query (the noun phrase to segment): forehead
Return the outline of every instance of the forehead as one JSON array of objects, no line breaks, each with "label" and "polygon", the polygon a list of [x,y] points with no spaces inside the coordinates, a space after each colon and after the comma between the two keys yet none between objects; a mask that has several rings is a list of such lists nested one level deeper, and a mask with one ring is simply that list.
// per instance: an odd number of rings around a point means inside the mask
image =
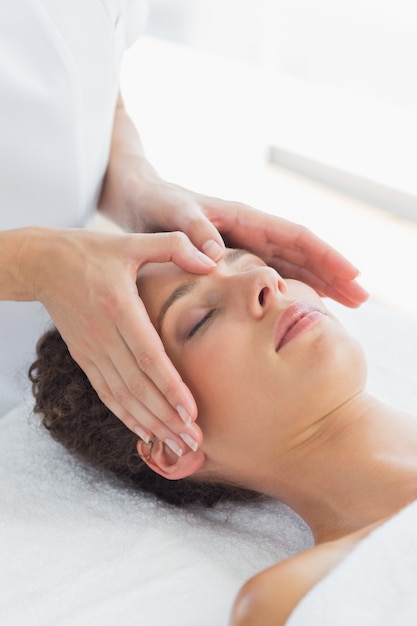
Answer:
[{"label": "forehead", "polygon": [[172,262],[166,262],[162,263],[148,263],[140,268],[137,279],[138,285],[142,286],[147,284],[150,281],[156,280],[161,281],[168,281],[171,277],[172,279],[179,278],[183,278],[189,274],[184,270]]},{"label": "forehead", "polygon": [[137,277],[137,285],[140,296],[152,320],[156,320],[159,311],[162,304],[173,289],[182,282],[192,280],[196,276],[189,273],[171,262],[163,263],[148,263],[139,270]]},{"label": "forehead", "polygon": [[[198,276],[198,274],[192,274],[184,270],[171,262],[166,262],[162,263],[148,263],[141,268],[138,273],[137,280],[138,286],[143,287],[156,280],[159,284],[164,283],[172,283],[176,280],[183,280],[188,277]],[[224,257],[218,264],[216,269],[227,267],[231,265],[236,261],[242,257],[250,254],[247,250],[238,248],[228,248]],[[257,256],[258,261],[263,263]],[[255,255],[250,255],[254,257]]]}]

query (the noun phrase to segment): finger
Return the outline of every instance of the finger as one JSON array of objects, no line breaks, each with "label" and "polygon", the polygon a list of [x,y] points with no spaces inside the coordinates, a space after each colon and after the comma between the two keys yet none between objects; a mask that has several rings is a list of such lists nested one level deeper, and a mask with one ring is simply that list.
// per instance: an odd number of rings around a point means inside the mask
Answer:
[{"label": "finger", "polygon": [[[195,421],[197,414],[197,409],[193,396],[168,357],[158,334],[151,322],[147,312],[135,288],[135,294],[131,293],[130,300],[126,301],[123,312],[115,321],[118,333],[116,337],[107,337],[105,343],[113,365],[120,374],[131,395],[143,404],[154,414],[164,421],[169,421],[173,409],[185,424]],[[178,427],[174,430],[178,432]]]},{"label": "finger", "polygon": [[[165,422],[150,411],[148,407],[140,402],[132,395],[112,363],[104,369],[106,378],[103,377],[103,371],[99,369],[92,362],[86,370],[89,379],[101,400],[109,409],[117,417],[133,432],[147,443],[155,436],[161,441],[165,442],[179,457],[189,446],[194,452],[202,442],[201,429],[195,424],[185,425],[176,413],[168,404],[164,411]],[[151,383],[145,385],[150,387]]]},{"label": "finger", "polygon": [[342,279],[351,280],[358,276],[359,270],[339,252],[308,230],[304,228],[300,228],[295,244],[295,247],[303,253],[307,261],[310,260],[316,268],[321,267],[326,269]]},{"label": "finger", "polygon": [[208,198],[183,189],[177,186],[170,186],[164,190],[169,193],[165,207],[163,222],[166,227],[159,230],[180,231],[185,232],[195,246],[206,254],[213,260],[217,262],[224,256],[225,246],[222,238],[216,226],[215,222],[210,220],[204,213],[204,202],[207,202]]},{"label": "finger", "polygon": [[[138,343],[138,333],[133,333],[131,342],[129,346],[125,342],[124,335],[120,335],[118,348],[112,351],[112,365],[115,370],[113,377],[114,382],[111,386],[120,403],[127,407],[129,411],[136,416],[135,407],[144,406],[154,415],[164,423],[168,429],[177,432],[193,422],[196,416],[196,406],[191,394],[166,354],[163,348],[159,337],[148,319],[147,315],[143,310],[143,321],[138,322],[141,332],[140,346],[135,356],[134,350]],[[153,426],[148,424],[149,429]]]},{"label": "finger", "polygon": [[326,290],[326,295],[351,308],[356,308],[365,302],[369,297],[369,292],[362,287],[357,281],[348,281],[336,278],[331,285],[327,285]]},{"label": "finger", "polygon": [[308,268],[319,276],[331,275],[346,280],[353,280],[358,276],[359,270],[339,252],[319,238],[306,228],[295,224],[290,224],[285,232],[276,237],[272,238],[270,233],[265,246],[266,250],[273,250],[274,257],[288,261],[298,266],[303,266]]},{"label": "finger", "polygon": [[[179,415],[185,423],[196,420],[197,408],[193,396],[165,352],[161,339],[150,321],[146,310],[141,300],[137,296],[131,305],[127,307],[127,314],[120,318],[117,323],[118,330],[125,343],[129,348],[134,359],[134,364],[119,364],[119,369],[136,373],[138,369],[145,374],[166,401]],[[149,390],[135,389],[135,384],[140,385],[134,381],[132,374],[129,374],[128,385],[136,397],[140,394],[140,399],[155,413],[159,416],[159,408],[156,396],[150,397]]]},{"label": "finger", "polygon": [[[277,270],[284,277],[297,279],[307,283],[323,295],[327,295],[349,306],[355,307],[365,302],[369,295],[367,291],[354,280],[358,274],[357,268],[347,261],[335,250],[327,245],[322,257],[320,266],[305,255],[305,248],[288,248],[269,244],[266,248],[266,262]],[[268,257],[268,251],[272,251],[272,256]]]},{"label": "finger", "polygon": [[318,273],[315,267],[310,267],[308,263],[303,263],[304,259],[296,251],[291,251],[287,256],[280,256],[276,254],[266,258],[267,264],[277,270],[279,274],[285,278],[291,278],[304,281],[315,288],[317,284],[331,284],[336,278],[333,273],[324,268]]},{"label": "finger", "polygon": [[325,279],[312,272],[308,267],[296,265],[279,259],[277,261],[273,260],[271,264],[284,278],[291,278],[302,281],[310,286],[322,296],[327,296],[349,307],[354,308],[359,306],[368,299],[369,294],[357,281],[340,279],[331,274],[327,274]]},{"label": "finger", "polygon": [[178,223],[178,228],[186,234],[195,246],[201,250],[213,260],[217,262],[224,256],[225,250],[225,244],[220,234],[214,224],[202,214],[201,208],[196,202],[188,205],[186,209],[183,209],[179,216]]},{"label": "finger", "polygon": [[296,265],[307,265],[319,274],[325,269],[342,279],[349,280],[356,278],[359,272],[357,268],[341,254],[305,227],[282,218],[261,212],[239,203],[227,203],[227,210],[224,203],[214,201],[206,211],[207,215],[216,225],[221,233],[226,235],[235,245],[249,249],[264,258],[275,248],[275,254],[291,260],[291,255],[296,254],[299,258]]},{"label": "finger", "polygon": [[168,232],[166,233],[144,234],[129,235],[129,246],[124,253],[137,259],[138,267],[148,262],[173,262],[185,270],[194,273],[206,273],[212,270],[217,264],[208,256],[196,248],[184,232]]}]

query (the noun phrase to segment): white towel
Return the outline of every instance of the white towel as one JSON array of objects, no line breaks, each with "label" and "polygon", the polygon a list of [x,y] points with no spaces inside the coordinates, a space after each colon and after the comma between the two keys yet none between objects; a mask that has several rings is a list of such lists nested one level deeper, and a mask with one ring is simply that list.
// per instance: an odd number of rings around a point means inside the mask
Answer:
[{"label": "white towel", "polygon": [[357,545],[351,554],[305,596],[287,622],[288,626],[417,626],[417,501],[374,531]]},{"label": "white towel", "polygon": [[[311,535],[301,520],[285,506],[274,502],[241,506],[226,504],[207,511],[200,509],[178,510],[122,486],[116,481],[78,462],[38,427],[35,418],[29,421],[30,407],[21,406],[0,420],[0,624],[7,626],[126,626],[227,626],[234,597],[242,583],[257,572],[294,553],[312,545]],[[371,389],[383,398],[416,413],[415,374],[417,370],[417,322],[384,309],[373,303],[356,311],[336,310],[363,341],[370,361]],[[349,625],[368,626],[368,621],[351,621]],[[300,618],[293,626],[314,624]],[[345,603],[346,595],[340,592],[339,602]]]},{"label": "white towel", "polygon": [[210,510],[199,508],[180,510],[158,502],[154,497],[141,494],[77,461],[37,425],[36,418],[28,419],[29,409],[22,406],[0,419],[0,487],[1,501],[0,524],[0,624],[7,626],[120,626],[155,624],[160,626],[226,626],[234,597],[243,582],[259,570],[311,544],[311,536],[303,522],[285,506],[274,502],[241,506],[226,504]]}]

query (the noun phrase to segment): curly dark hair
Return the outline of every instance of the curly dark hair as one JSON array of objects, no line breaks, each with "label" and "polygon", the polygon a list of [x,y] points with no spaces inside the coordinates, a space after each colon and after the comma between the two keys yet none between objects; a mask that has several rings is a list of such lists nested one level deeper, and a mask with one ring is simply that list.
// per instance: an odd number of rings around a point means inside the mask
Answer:
[{"label": "curly dark hair", "polygon": [[29,375],[35,400],[34,412],[42,416],[42,423],[54,438],[62,444],[70,451],[97,467],[109,470],[120,478],[129,482],[136,488],[152,493],[169,503],[181,506],[193,503],[211,506],[221,501],[228,500],[244,502],[253,501],[260,498],[260,494],[234,486],[210,481],[203,481],[190,478],[178,480],[168,480],[151,470],[138,454],[136,447],[138,437],[127,428],[101,401],[83,371],[74,360],[57,329],[52,328],[41,337],[37,344],[37,360],[30,366]]}]

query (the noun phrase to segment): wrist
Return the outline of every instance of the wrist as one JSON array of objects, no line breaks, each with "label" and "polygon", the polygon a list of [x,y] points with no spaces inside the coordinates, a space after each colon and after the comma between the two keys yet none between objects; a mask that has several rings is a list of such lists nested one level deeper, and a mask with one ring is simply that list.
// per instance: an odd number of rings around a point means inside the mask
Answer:
[{"label": "wrist", "polygon": [[20,256],[20,272],[24,282],[24,288],[29,300],[33,300],[42,301],[41,297],[45,286],[48,282],[48,275],[50,270],[54,268],[53,255],[53,244],[56,240],[58,230],[47,227],[29,227],[23,235]]},{"label": "wrist", "polygon": [[144,196],[148,195],[148,189],[162,182],[156,171],[144,157],[138,155],[121,157],[112,161],[109,165],[104,181],[102,191],[98,205],[98,210],[127,230],[141,231],[146,220],[142,220],[141,211]]},{"label": "wrist", "polygon": [[24,227],[7,231],[3,231],[0,235],[0,298],[4,300],[27,301],[37,300],[37,285],[39,269],[39,258],[46,253],[41,251],[40,241],[46,237],[44,231],[49,230],[41,227]]}]

